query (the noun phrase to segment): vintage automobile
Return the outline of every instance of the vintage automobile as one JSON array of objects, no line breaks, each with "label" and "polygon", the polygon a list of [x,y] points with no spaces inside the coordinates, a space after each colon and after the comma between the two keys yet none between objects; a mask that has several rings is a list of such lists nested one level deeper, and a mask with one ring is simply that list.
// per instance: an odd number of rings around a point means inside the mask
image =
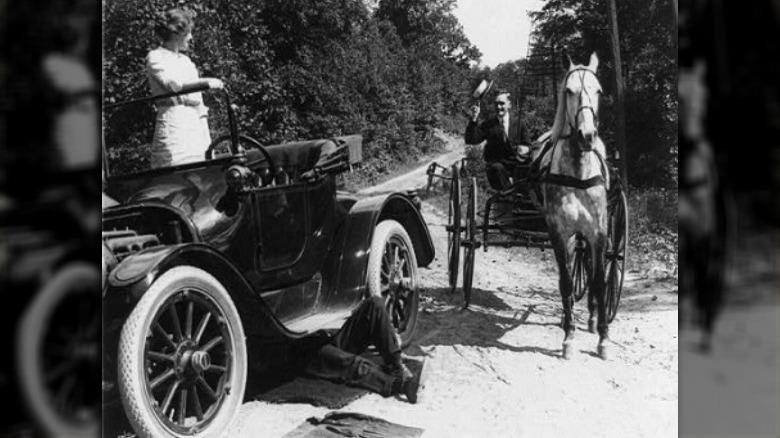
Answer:
[{"label": "vintage automobile", "polygon": [[[403,344],[409,344],[415,332],[418,308],[418,268],[429,265],[435,254],[427,226],[420,213],[419,199],[405,192],[362,198],[336,190],[336,177],[362,159],[362,137],[352,136],[266,146],[238,132],[234,107],[227,92],[223,93],[231,132],[213,141],[201,162],[120,175],[111,174],[111,163],[105,162],[105,195],[116,203],[103,209],[103,290],[104,332],[103,359],[105,403],[119,400],[138,437],[214,437],[223,434],[244,398],[248,375],[260,376],[319,330],[337,330],[357,305],[369,295],[383,296]],[[103,106],[107,113],[119,106],[151,102],[160,96]]]}]

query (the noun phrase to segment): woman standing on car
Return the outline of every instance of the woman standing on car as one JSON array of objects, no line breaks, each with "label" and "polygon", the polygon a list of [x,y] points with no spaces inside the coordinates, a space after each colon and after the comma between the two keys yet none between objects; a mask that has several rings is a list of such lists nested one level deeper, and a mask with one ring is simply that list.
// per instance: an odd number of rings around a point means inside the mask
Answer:
[{"label": "woman standing on car", "polygon": [[[152,168],[183,164],[203,160],[205,152],[211,140],[208,124],[208,108],[204,105],[201,93],[197,92],[156,101],[157,110],[156,123],[152,148]],[[221,80],[213,78],[200,78],[194,63],[185,55],[181,53],[189,50],[192,39],[193,15],[189,10],[173,9],[164,13],[163,24],[159,30],[162,38],[162,45],[148,54],[146,61],[147,75],[153,96],[203,86],[214,89],[220,89],[224,86]]]}]

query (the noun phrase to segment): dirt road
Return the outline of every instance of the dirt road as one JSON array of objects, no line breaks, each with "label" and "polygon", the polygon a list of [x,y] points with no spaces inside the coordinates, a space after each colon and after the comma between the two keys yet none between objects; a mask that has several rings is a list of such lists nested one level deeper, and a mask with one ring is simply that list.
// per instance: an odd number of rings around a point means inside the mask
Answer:
[{"label": "dirt road", "polygon": [[[422,210],[432,234],[438,256],[428,268],[421,270],[421,313],[415,345],[408,350],[409,355],[425,355],[432,372],[418,404],[413,406],[401,400],[369,394],[344,407],[341,411],[362,413],[425,429],[424,437],[541,437],[552,436],[603,437],[670,437],[678,434],[678,364],[677,283],[640,277],[637,272],[628,272],[620,311],[611,326],[612,356],[606,362],[596,356],[597,336],[586,332],[587,312],[583,301],[575,305],[578,353],[570,362],[560,358],[563,333],[559,326],[561,307],[557,286],[557,275],[550,250],[493,248],[477,254],[471,310],[461,311],[462,293],[450,294],[446,277],[446,214],[425,203]],[[302,404],[276,404],[245,402],[229,436],[240,438],[282,436],[311,416],[323,417],[329,410]],[[397,189],[424,186],[424,171],[390,183]],[[455,159],[462,148],[455,140],[448,156]]]},{"label": "dirt road", "polygon": [[[427,177],[426,172],[430,163],[435,160],[425,160],[422,164],[413,170],[403,175],[391,179],[382,183],[358,191],[358,195],[371,195],[395,191],[402,191],[418,189],[425,186],[427,182]],[[464,156],[464,145],[451,137],[439,131],[437,135],[446,140],[445,152],[437,157],[435,161],[439,164],[448,168]]]}]

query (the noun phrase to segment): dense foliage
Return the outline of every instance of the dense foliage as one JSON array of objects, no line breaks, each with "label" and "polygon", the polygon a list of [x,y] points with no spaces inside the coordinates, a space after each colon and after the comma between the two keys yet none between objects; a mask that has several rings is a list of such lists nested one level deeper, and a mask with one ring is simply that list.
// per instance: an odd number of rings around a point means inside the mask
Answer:
[{"label": "dense foliage", "polygon": [[[625,86],[626,152],[625,162],[630,185],[640,187],[677,188],[677,55],[675,18],[670,0],[617,0],[617,7],[622,67]],[[600,134],[609,149],[616,150],[617,109],[615,98],[615,75],[607,0],[548,0],[540,11],[531,13],[535,25],[531,40],[532,48],[528,58],[502,64],[493,69],[484,69],[476,73],[477,77],[494,79],[500,87],[510,91],[535,136],[549,128],[554,118],[556,105],[554,91],[561,81],[569,64],[566,54],[576,63],[587,64],[590,54],[595,51],[600,59],[598,75],[603,88],[600,116]]]},{"label": "dense foliage", "polygon": [[[632,186],[676,187],[677,123],[677,59],[676,20],[670,0],[616,0],[618,25],[620,36],[620,50],[626,94],[625,99],[627,172]],[[611,28],[608,16],[608,2],[604,0],[549,0],[540,12],[531,14],[536,23],[535,40],[538,44],[565,48],[575,62],[587,63],[587,58],[591,52],[596,51],[601,61],[599,75],[605,94],[603,113],[607,117],[603,119],[606,143],[614,145],[615,117],[615,72],[611,42]]]},{"label": "dense foliage", "polygon": [[[204,76],[222,77],[240,111],[240,129],[265,144],[357,133],[364,135],[364,173],[382,173],[438,146],[432,130],[460,114],[471,63],[481,55],[468,41],[452,12],[454,0],[381,0],[373,10],[360,0],[230,0],[194,0],[178,2],[197,13],[193,51],[189,54]],[[171,3],[161,0],[107,0],[104,13],[104,63],[105,95],[107,102],[128,100],[149,94],[143,66],[147,52],[159,45],[153,29],[161,14]],[[148,144],[151,140],[154,115],[150,104],[141,108],[119,109],[106,113],[106,140],[110,156],[120,172],[148,167]],[[214,136],[227,126],[216,92],[206,102],[212,107],[210,122]]]},{"label": "dense foliage", "polygon": [[[556,58],[541,56],[509,62],[492,69],[475,67],[481,55],[466,37],[453,12],[456,0],[316,0],[181,0],[179,4],[197,12],[194,49],[190,55],[204,76],[223,77],[239,110],[241,130],[265,144],[357,133],[364,135],[364,175],[381,175],[438,148],[434,128],[462,132],[465,120],[463,112],[469,105],[469,92],[483,79],[494,79],[496,87],[509,90],[533,135],[538,137],[552,125],[555,109],[553,78],[560,82],[567,64],[564,51],[577,62],[585,62],[593,50],[600,58],[599,76],[604,89],[601,114],[601,134],[609,148],[615,148],[616,110],[610,31],[606,0],[548,0],[541,11],[531,14],[536,26],[531,41],[540,50],[555,46]],[[631,185],[643,187],[676,187],[677,157],[676,40],[671,30],[674,20],[669,0],[626,0],[617,2],[621,50],[626,88],[626,164]],[[171,5],[165,0],[106,0],[104,15],[104,71],[105,95],[108,102],[144,96],[148,93],[144,70],[145,53],[159,44],[153,29],[160,13]],[[154,116],[150,105],[140,108],[114,110],[106,113],[106,140],[111,158],[125,171],[147,166]],[[227,125],[217,93],[210,93],[212,134],[223,132]],[[532,74],[547,70],[551,75]]]}]

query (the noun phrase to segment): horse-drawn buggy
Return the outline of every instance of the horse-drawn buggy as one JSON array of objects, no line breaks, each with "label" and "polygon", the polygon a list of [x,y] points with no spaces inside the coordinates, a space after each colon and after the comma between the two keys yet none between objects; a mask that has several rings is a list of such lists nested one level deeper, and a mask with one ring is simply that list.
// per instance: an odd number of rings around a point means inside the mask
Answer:
[{"label": "horse-drawn buggy", "polygon": [[[553,129],[535,141],[533,159],[525,163],[526,178],[514,181],[512,188],[492,191],[480,208],[478,180],[474,173],[480,166],[467,157],[448,168],[433,162],[428,169],[429,187],[438,179],[444,180],[449,187],[447,267],[450,287],[456,290],[462,255],[462,287],[464,295],[464,308],[470,306],[477,250],[481,248],[486,252],[489,246],[553,248],[561,277],[560,284],[564,311],[563,326],[566,333],[563,355],[569,358],[572,349],[568,342],[573,334],[571,311],[574,303],[588,294],[589,331],[595,332],[597,324],[594,313],[598,311],[598,327],[602,342],[607,336],[607,326],[616,316],[623,286],[628,236],[628,207],[624,183],[617,169],[606,160],[606,150],[597,133],[599,85],[595,75],[597,61],[592,58],[589,66],[571,66],[559,96],[557,116]],[[606,357],[606,346],[600,341],[599,353]]]},{"label": "horse-drawn buggy", "polygon": [[[447,229],[448,237],[447,267],[449,283],[453,290],[457,289],[457,284],[462,259],[462,286],[466,308],[470,303],[477,249],[482,248],[486,253],[489,246],[508,247],[518,246],[545,249],[552,248],[543,212],[535,205],[531,195],[518,188],[524,185],[533,185],[532,181],[520,181],[515,188],[504,192],[492,191],[480,209],[477,177],[472,176],[473,168],[467,157],[448,168],[433,162],[429,167],[428,173],[431,184],[436,177],[449,182],[449,200]],[[613,173],[616,177],[608,193],[609,241],[611,246],[606,255],[608,292],[607,297],[609,321],[614,320],[620,301],[625,268],[626,242],[628,230],[627,199],[619,174]],[[576,239],[571,271],[573,276],[575,300],[579,301],[587,293],[589,274],[586,266],[588,262],[584,241]]]}]

